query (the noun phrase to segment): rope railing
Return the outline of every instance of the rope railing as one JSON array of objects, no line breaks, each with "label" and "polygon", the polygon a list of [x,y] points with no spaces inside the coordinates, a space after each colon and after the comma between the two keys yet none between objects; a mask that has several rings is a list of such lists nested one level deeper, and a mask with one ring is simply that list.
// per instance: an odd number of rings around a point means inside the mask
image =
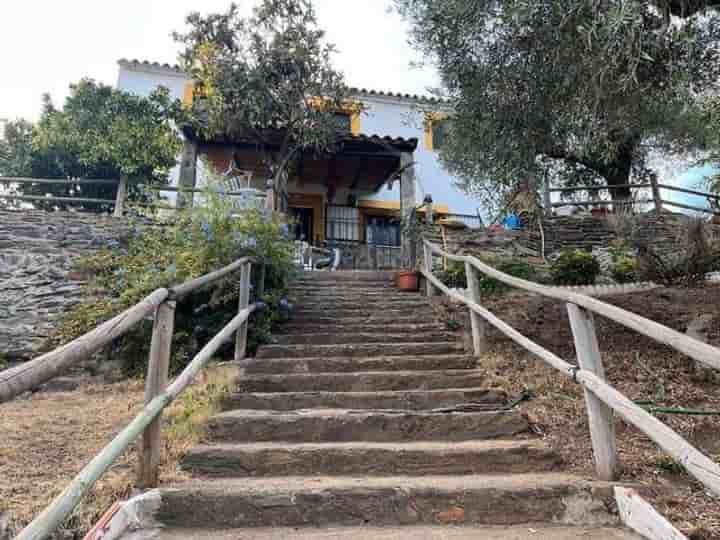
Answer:
[{"label": "rope railing", "polygon": [[[221,346],[235,335],[235,360],[244,359],[246,351],[248,319],[257,306],[249,304],[252,258],[245,257],[219,270],[168,289],[161,288],[124,312],[64,346],[15,368],[0,372],[0,404],[49,380],[75,363],[90,356],[114,340],[124,335],[149,315],[154,315],[145,391],[145,407],[110,443],[94,457],[70,483],[60,495],[15,538],[19,540],[42,540],[50,536],[72,512],[95,483],[130,446],[141,436],[140,463],[138,470],[138,483],[143,489],[157,486],[161,443],[161,412],[190,385],[195,377]],[[168,386],[169,366],[174,328],[176,301],[239,270],[241,271],[238,314],[202,348],[176,379]],[[258,289],[262,289],[264,284],[258,283]]]},{"label": "rope railing", "polygon": [[[720,370],[720,349],[694,339],[648,319],[588,296],[538,284],[505,274],[471,256],[462,256],[446,252],[424,239],[424,264],[420,271],[427,281],[427,294],[432,297],[438,290],[464,304],[470,309],[474,353],[480,357],[487,347],[486,330],[488,323],[521,346],[584,387],[597,476],[604,480],[615,480],[618,468],[613,412],[637,428],[686,468],[688,472],[715,494],[720,495],[720,466],[693,446],[681,436],[607,383],[594,324],[594,314],[603,316],[669,346],[710,367]],[[573,365],[526,337],[486,309],[482,307],[478,273],[484,274],[513,287],[554,299],[566,302],[579,366]],[[469,297],[448,288],[433,273],[433,255],[465,263]]]}]

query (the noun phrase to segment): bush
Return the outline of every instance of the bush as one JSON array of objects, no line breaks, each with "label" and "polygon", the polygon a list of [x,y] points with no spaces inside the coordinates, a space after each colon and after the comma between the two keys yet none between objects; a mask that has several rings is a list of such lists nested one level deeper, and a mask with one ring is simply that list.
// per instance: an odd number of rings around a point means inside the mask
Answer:
[{"label": "bush", "polygon": [[550,270],[553,282],[557,285],[590,285],[594,283],[601,270],[599,263],[591,253],[580,250],[564,250],[552,264]]},{"label": "bush", "polygon": [[692,220],[687,225],[685,247],[672,253],[660,253],[651,247],[648,241],[642,240],[637,240],[638,258],[639,262],[638,271],[641,279],[651,281],[668,286],[695,286],[703,283],[707,273],[717,271],[720,267],[720,251],[708,242],[704,224],[701,220]]},{"label": "bush", "polygon": [[[266,263],[266,293],[263,298],[269,306],[268,311],[252,318],[249,327],[249,352],[253,352],[257,345],[267,341],[271,325],[281,317],[281,313],[288,305],[285,296],[287,281],[293,268],[292,262],[293,246],[281,224],[267,218],[260,211],[248,210],[236,215],[228,200],[218,190],[208,189],[203,205],[179,212],[168,222],[149,225],[135,221],[126,247],[115,245],[83,261],[82,267],[93,276],[90,289],[101,291],[98,296],[80,304],[68,314],[54,339],[57,344],[70,341],[133,305],[156,289],[171,286],[200,276],[229,264],[243,256],[253,256]],[[197,351],[225,325],[237,311],[239,275],[233,274],[177,304],[171,371],[176,372],[182,369]],[[126,375],[139,375],[145,371],[152,327],[152,321],[144,321],[114,345],[114,354],[120,354]]]},{"label": "bush", "polygon": [[[496,268],[500,271],[515,277],[531,281],[536,281],[537,277],[535,268],[523,261],[514,259],[502,261],[497,263]],[[480,280],[480,288],[482,294],[499,294],[511,289],[511,287],[493,278],[484,275]]]},{"label": "bush", "polygon": [[467,288],[466,272],[464,263],[453,261],[451,261],[448,265],[446,270],[441,270],[436,272],[436,275],[447,287],[452,288],[463,289]]},{"label": "bush", "polygon": [[611,257],[611,261],[609,269],[611,277],[618,283],[630,283],[637,280],[638,266],[638,261],[623,245],[611,247],[609,251]]},{"label": "bush", "polygon": [[[513,259],[507,259],[491,264],[501,271],[512,276],[532,281],[536,281],[536,272],[534,268],[524,261]],[[463,289],[467,288],[466,272],[464,263],[455,262],[451,262],[446,269],[435,273],[439,278],[447,287]],[[481,294],[498,294],[512,288],[493,278],[481,274],[479,281]]]}]

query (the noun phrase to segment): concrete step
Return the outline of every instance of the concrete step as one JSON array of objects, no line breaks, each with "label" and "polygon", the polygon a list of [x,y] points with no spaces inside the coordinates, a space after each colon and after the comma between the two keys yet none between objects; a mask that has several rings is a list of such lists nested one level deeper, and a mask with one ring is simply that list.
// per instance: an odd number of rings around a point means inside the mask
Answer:
[{"label": "concrete step", "polygon": [[[271,374],[308,373],[325,373],[395,371],[427,371],[473,369],[477,366],[478,358],[468,355],[424,355],[416,357],[408,356],[382,356],[365,358],[349,357],[329,357],[249,360],[244,365],[246,374]],[[290,337],[306,337],[304,336],[286,336]],[[325,336],[319,335],[320,340]]]},{"label": "concrete step", "polygon": [[271,375],[246,375],[239,378],[237,384],[237,390],[243,392],[361,392],[411,390],[436,390],[448,388],[475,388],[484,384],[487,378],[485,371],[461,369],[461,370],[427,371],[390,371],[327,373],[311,373]]},{"label": "concrete step", "polygon": [[354,357],[386,356],[401,355],[426,355],[459,354],[465,353],[464,345],[454,340],[449,342],[417,343],[393,343],[389,342],[381,343],[312,345],[264,345],[257,351],[256,358],[295,358],[324,356],[335,357],[341,356]]},{"label": "concrete step", "polygon": [[456,389],[372,392],[299,392],[277,393],[253,393],[235,392],[226,396],[221,403],[222,410],[232,410],[236,409],[259,410],[290,411],[301,409],[403,410],[412,411],[446,408],[469,403],[486,405],[490,409],[502,408],[509,400],[505,391],[481,388]]},{"label": "concrete step", "polygon": [[412,323],[399,324],[395,323],[383,323],[367,324],[363,323],[347,324],[337,321],[333,323],[319,324],[315,324],[305,323],[300,320],[282,325],[273,330],[274,337],[290,334],[319,333],[337,332],[345,334],[358,332],[361,333],[413,334],[414,333],[437,332],[447,331],[446,324],[433,322],[416,324]]},{"label": "concrete step", "polygon": [[528,420],[518,410],[463,413],[440,413],[405,411],[367,411],[328,409],[311,409],[298,411],[272,411],[236,410],[220,413],[210,418],[207,427],[208,440],[220,442],[355,442],[468,441],[508,437],[529,430]]},{"label": "concrete step", "polygon": [[641,540],[641,537],[623,529],[607,527],[587,527],[557,526],[531,523],[521,526],[469,526],[459,527],[440,525],[397,527],[372,527],[368,526],[323,528],[310,527],[300,528],[269,528],[216,530],[212,529],[184,529],[170,528],[162,529],[157,536],[152,536],[158,540],[286,540],[290,538],[294,540],[487,540],[570,540]]},{"label": "concrete step", "polygon": [[194,447],[182,460],[182,468],[196,475],[231,477],[344,475],[348,476],[419,475],[457,475],[520,473],[549,471],[557,468],[561,462],[559,455],[539,441],[472,441],[460,443],[417,442],[411,443],[371,443],[277,444],[227,444]]},{"label": "concrete step", "polygon": [[616,518],[608,513],[601,497],[611,495],[611,483],[591,482],[564,474],[547,473],[492,476],[366,477],[296,477],[225,479],[189,482],[180,486],[160,489],[160,507],[155,518],[167,527],[219,528],[254,527],[398,526],[451,524],[468,526],[477,525],[511,526],[532,523],[567,523],[598,526],[617,523]]},{"label": "concrete step", "polygon": [[298,345],[317,344],[321,345],[338,344],[390,343],[445,342],[456,341],[460,339],[457,334],[446,331],[430,331],[410,333],[409,332],[396,334],[387,332],[365,332],[357,331],[350,333],[330,332],[326,329],[323,333],[298,333],[273,336],[274,344],[287,345]]},{"label": "concrete step", "polygon": [[438,323],[437,319],[434,313],[429,310],[424,310],[414,313],[403,312],[402,314],[394,313],[388,314],[387,311],[361,315],[340,315],[328,312],[309,314],[305,313],[301,315],[294,313],[292,318],[287,324],[291,325],[300,324],[353,326],[351,325],[406,324],[419,324]]}]

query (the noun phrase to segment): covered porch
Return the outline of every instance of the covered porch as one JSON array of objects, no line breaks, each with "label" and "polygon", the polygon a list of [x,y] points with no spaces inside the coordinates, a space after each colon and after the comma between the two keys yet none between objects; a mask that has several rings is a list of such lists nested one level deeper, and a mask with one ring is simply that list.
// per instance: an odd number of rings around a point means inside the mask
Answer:
[{"label": "covered porch", "polygon": [[[202,140],[186,132],[185,157],[180,177],[181,185],[189,187],[203,183],[198,174],[198,157],[220,174],[243,174],[248,187],[266,191],[268,206],[288,221],[291,233],[297,241],[324,248],[340,248],[342,252],[341,269],[395,269],[401,267],[403,247],[409,244],[403,237],[400,217],[414,209],[423,214],[428,206],[418,205],[413,155],[418,145],[417,139],[410,139],[344,134],[339,141],[335,152],[326,156],[306,152],[299,156],[286,178],[274,185],[267,179],[272,177],[264,159],[267,151],[243,140]],[[447,206],[435,206],[433,212],[442,215],[448,212]]]}]

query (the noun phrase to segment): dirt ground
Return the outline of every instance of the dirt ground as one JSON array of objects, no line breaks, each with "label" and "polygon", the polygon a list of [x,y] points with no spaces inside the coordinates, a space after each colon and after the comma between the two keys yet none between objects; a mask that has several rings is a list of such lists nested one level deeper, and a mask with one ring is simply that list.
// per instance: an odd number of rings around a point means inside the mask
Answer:
[{"label": "dirt ground", "polygon": [[[692,361],[667,347],[601,317],[596,317],[596,327],[608,379],[617,389],[630,398],[657,406],[718,412],[714,415],[693,416],[655,413],[659,418],[716,461],[720,461],[720,378],[708,370],[697,370]],[[584,401],[581,387],[510,341],[493,329],[490,333],[491,351],[483,360],[483,366],[489,369],[496,385],[517,394],[528,390],[533,397],[523,406],[534,424],[535,432],[563,455],[566,470],[593,476],[592,451]],[[702,486],[686,474],[683,468],[635,428],[617,418],[616,425],[619,457],[622,469],[620,480],[640,483],[645,486],[645,495],[667,517],[693,540],[720,540],[720,499],[707,494]],[[683,333],[695,316],[711,313],[712,319],[708,327],[708,342],[720,346],[720,286],[714,285],[703,288],[687,290],[660,290],[603,298],[607,302],[652,319]],[[572,363],[576,364],[571,332],[564,304],[527,295],[510,294],[482,300],[489,310],[538,343]],[[468,325],[464,311],[451,306],[446,316]]]},{"label": "dirt ground", "polygon": [[[111,384],[83,384],[71,392],[37,393],[0,405],[0,514],[10,513],[12,529],[18,531],[47,506],[85,465],[142,409],[144,396],[143,381],[132,380]],[[215,410],[218,398],[237,374],[237,368],[216,366],[201,374],[194,385],[166,410],[163,432],[164,447],[160,475],[161,483],[175,482],[185,477],[178,467],[179,458],[202,437],[202,428],[209,415]],[[115,501],[125,499],[132,495],[138,455],[134,447],[127,451],[100,480],[55,537],[66,539],[82,538],[84,534]]]}]

